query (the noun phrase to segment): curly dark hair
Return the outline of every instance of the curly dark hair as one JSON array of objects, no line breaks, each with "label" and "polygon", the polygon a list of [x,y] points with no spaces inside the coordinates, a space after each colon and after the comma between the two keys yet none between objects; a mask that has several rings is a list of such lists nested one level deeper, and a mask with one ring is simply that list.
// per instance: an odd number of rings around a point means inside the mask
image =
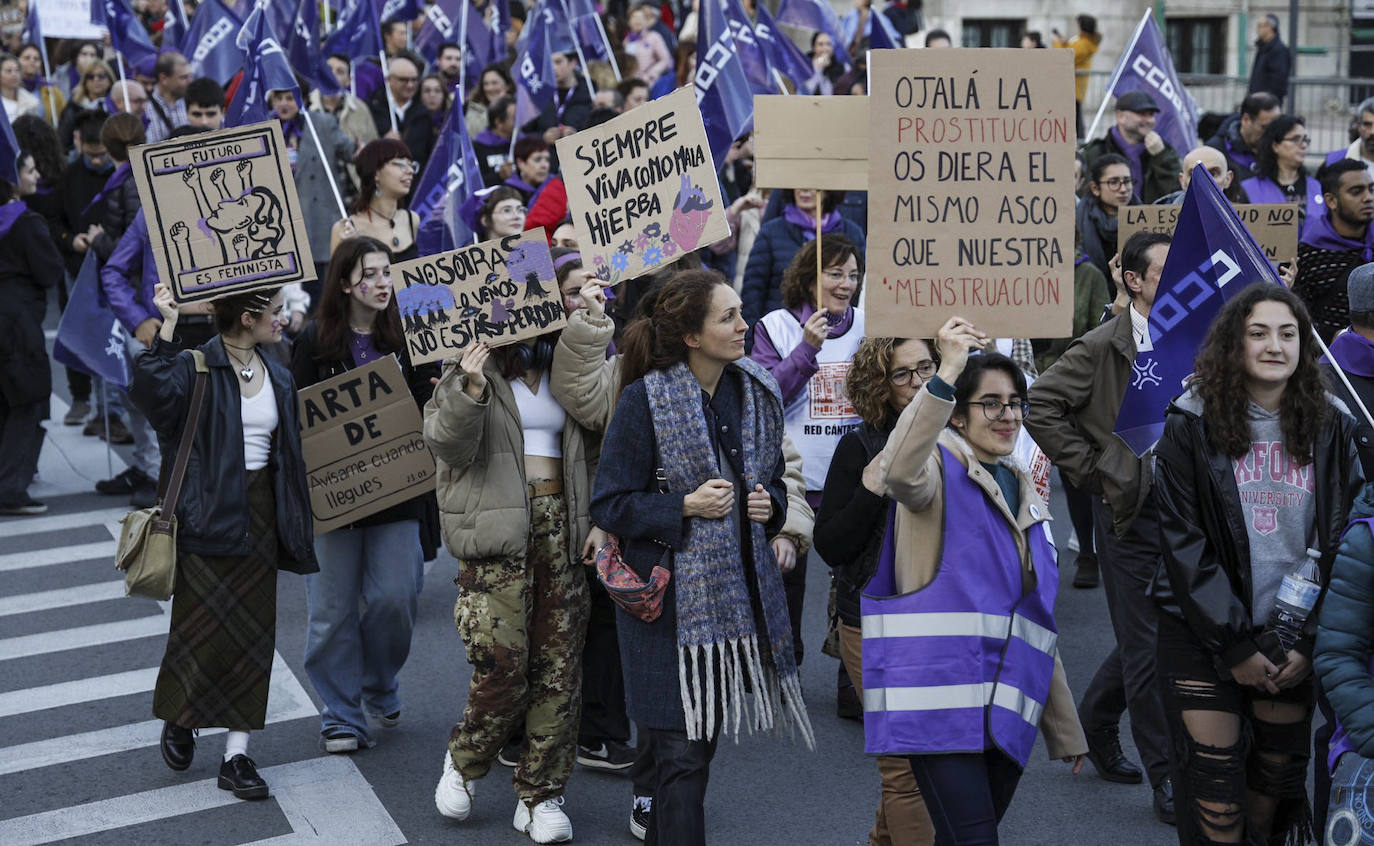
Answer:
[{"label": "curly dark hair", "polygon": [[[815,302],[816,290],[816,240],[810,240],[799,250],[785,271],[780,288],[784,308],[795,308],[808,303],[819,309],[821,304]],[[861,279],[864,272],[864,254],[854,243],[843,235],[821,235],[822,270],[844,264],[851,255],[855,257]],[[855,290],[853,300],[858,302],[862,292],[862,280]]]},{"label": "curly dark hair", "polygon": [[1251,449],[1251,431],[1246,411],[1251,398],[1247,390],[1244,345],[1245,324],[1255,306],[1260,302],[1273,301],[1287,305],[1297,320],[1300,345],[1296,369],[1287,382],[1280,404],[1280,418],[1285,450],[1295,460],[1305,464],[1312,460],[1315,437],[1328,412],[1310,316],[1301,299],[1285,287],[1260,281],[1250,285],[1224,305],[1213,323],[1195,361],[1195,382],[1205,410],[1205,427],[1209,445],[1233,459],[1240,458]]},{"label": "curly dark hair", "polygon": [[925,344],[932,358],[938,365],[940,356],[932,339],[865,338],[860,344],[853,357],[846,379],[845,388],[848,398],[861,418],[875,429],[885,431],[894,421],[895,413],[891,405],[892,387],[889,377],[892,357],[898,345],[915,339]]}]

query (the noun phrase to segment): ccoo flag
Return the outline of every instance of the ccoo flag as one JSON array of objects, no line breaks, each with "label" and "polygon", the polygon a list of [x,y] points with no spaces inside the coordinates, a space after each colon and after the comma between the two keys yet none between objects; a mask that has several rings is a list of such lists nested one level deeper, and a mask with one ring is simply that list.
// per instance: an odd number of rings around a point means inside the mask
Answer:
[{"label": "ccoo flag", "polygon": [[594,3],[590,0],[567,0],[569,22],[574,36],[582,45],[584,58],[588,61],[602,61],[615,62],[614,56]]},{"label": "ccoo flag", "polygon": [[699,35],[694,82],[697,102],[704,123],[714,163],[721,163],[733,140],[751,131],[753,116],[752,91],[741,62],[736,43],[726,22],[723,0],[705,0],[700,4]]},{"label": "ccoo flag", "polygon": [[145,61],[154,60],[159,53],[127,0],[91,0],[91,23],[106,27],[113,47],[130,64],[136,66]]},{"label": "ccoo flag", "polygon": [[1202,165],[1196,166],[1180,210],[1174,236],[1148,319],[1150,343],[1137,351],[1130,383],[1124,395],[1114,431],[1137,455],[1144,455],[1163,434],[1165,412],[1171,400],[1183,390],[1186,378],[1193,373],[1195,355],[1222,304],[1251,283],[1278,282],[1276,271]]},{"label": "ccoo flag", "polygon": [[286,54],[272,29],[261,4],[254,9],[238,34],[236,43],[240,51],[247,54],[243,59],[244,75],[227,110],[225,126],[235,127],[267,120],[273,116],[268,95],[273,90],[291,90],[303,110],[305,105]]},{"label": "ccoo flag", "polygon": [[[1138,90],[1149,94],[1159,107],[1155,130],[1182,157],[1197,145],[1197,103],[1178,80],[1169,51],[1151,12],[1147,11],[1142,18],[1108,85],[1106,94],[1110,97],[1118,97],[1125,93]],[[1108,100],[1104,97],[1103,108]]]},{"label": "ccoo flag", "polygon": [[346,6],[342,7],[334,30],[325,40],[323,55],[341,54],[352,57],[354,61],[380,55],[383,51],[380,34],[380,26],[376,16],[376,8],[370,0],[349,0]]},{"label": "ccoo flag", "polygon": [[756,35],[752,24],[740,0],[725,0],[725,16],[735,43],[739,51],[740,62],[753,94],[774,94],[778,92],[771,65]]},{"label": "ccoo flag", "polygon": [[122,387],[127,387],[131,380],[131,369],[126,346],[124,330],[104,300],[101,291],[95,251],[88,251],[74,283],[69,302],[60,319],[53,350],[53,358],[63,364]]},{"label": "ccoo flag", "polygon": [[440,136],[414,191],[412,209],[421,218],[417,244],[420,255],[431,255],[467,246],[473,242],[473,233],[453,211],[483,186],[481,171],[468,134],[461,109],[450,109]]},{"label": "ccoo flag", "polygon": [[242,26],[242,20],[221,0],[203,0],[198,6],[185,39],[184,51],[195,77],[208,77],[222,84],[230,80],[243,66],[243,55],[235,43],[236,35]]},{"label": "ccoo flag", "polygon": [[814,69],[810,61],[777,25],[764,4],[758,4],[754,33],[772,69],[787,79],[798,89],[814,74]]},{"label": "ccoo flag", "polygon": [[536,13],[527,29],[529,34],[512,67],[516,89],[516,103],[515,126],[520,128],[536,117],[553,101],[556,91],[556,79],[553,71],[551,53],[548,47],[550,15]]},{"label": "ccoo flag", "polygon": [[[289,62],[321,95],[330,96],[341,94],[343,89],[338,83],[319,46],[319,41],[315,33],[319,30],[319,13],[315,0],[299,0],[294,14],[287,22],[287,37],[286,48]],[[276,32],[276,22],[271,25]]]}]

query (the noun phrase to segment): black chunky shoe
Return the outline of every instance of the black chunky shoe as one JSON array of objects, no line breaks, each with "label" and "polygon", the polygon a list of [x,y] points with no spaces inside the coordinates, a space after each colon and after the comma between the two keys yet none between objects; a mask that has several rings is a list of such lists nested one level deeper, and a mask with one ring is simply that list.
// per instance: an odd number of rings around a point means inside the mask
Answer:
[{"label": "black chunky shoe", "polygon": [[1120,745],[1119,730],[1115,725],[1086,733],[1089,751],[1087,755],[1102,779],[1112,782],[1130,784],[1142,783],[1143,771],[1126,757]]},{"label": "black chunky shoe", "polygon": [[1161,822],[1171,825],[1176,825],[1174,794],[1171,779],[1165,778],[1153,791],[1153,806],[1156,816]]},{"label": "black chunky shoe", "polygon": [[268,798],[269,792],[267,784],[258,773],[254,762],[245,755],[239,754],[222,763],[218,779],[218,788],[225,790],[231,790],[236,798],[247,800]]},{"label": "black chunky shoe", "polygon": [[161,736],[160,747],[162,756],[168,767],[175,771],[184,771],[189,768],[194,758],[195,746],[195,740],[191,730],[179,726],[171,722],[164,722],[164,726]]}]

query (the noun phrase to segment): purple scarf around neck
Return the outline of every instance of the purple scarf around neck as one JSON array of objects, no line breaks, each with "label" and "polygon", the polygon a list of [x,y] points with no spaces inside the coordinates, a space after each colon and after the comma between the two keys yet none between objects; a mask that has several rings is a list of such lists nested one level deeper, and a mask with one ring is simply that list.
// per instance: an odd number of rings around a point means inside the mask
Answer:
[{"label": "purple scarf around neck", "polygon": [[490,146],[509,146],[511,139],[501,136],[490,129],[485,129],[473,139],[473,144],[480,144]]},{"label": "purple scarf around neck", "polygon": [[1337,233],[1331,223],[1327,214],[1310,217],[1304,228],[1300,243],[1329,252],[1344,252],[1361,251],[1364,261],[1368,262],[1374,259],[1374,226],[1367,226],[1363,240],[1350,239]]},{"label": "purple scarf around neck", "polygon": [[92,199],[82,212],[83,216],[88,213],[99,204],[103,202],[108,195],[129,179],[132,174],[131,165],[126,162],[119,165],[111,175],[100,192]]},{"label": "purple scarf around neck", "polygon": [[[815,217],[801,210],[794,204],[786,204],[783,215],[788,222],[802,230],[805,240],[813,240],[815,236]],[[821,227],[822,233],[835,233],[841,229],[841,217],[837,211],[832,211],[821,218],[822,222]]]},{"label": "purple scarf around neck", "polygon": [[6,237],[19,217],[29,210],[23,201],[13,201],[0,206],[0,238]]},{"label": "purple scarf around neck", "polygon": [[1143,161],[1146,150],[1144,143],[1130,144],[1114,125],[1109,131],[1114,143],[1122,152],[1127,161],[1135,186],[1135,193],[1139,194],[1143,189],[1144,169]]}]

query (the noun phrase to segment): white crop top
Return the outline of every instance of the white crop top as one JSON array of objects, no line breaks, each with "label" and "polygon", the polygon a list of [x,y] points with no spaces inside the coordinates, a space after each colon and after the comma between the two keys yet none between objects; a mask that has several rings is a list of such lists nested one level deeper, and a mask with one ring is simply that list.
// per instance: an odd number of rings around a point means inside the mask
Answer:
[{"label": "white crop top", "polygon": [[523,379],[518,377],[510,380],[520,416],[524,438],[524,454],[532,456],[562,458],[561,439],[567,414],[552,396],[549,371],[544,371],[540,377],[538,394],[532,393]]},{"label": "white crop top", "polygon": [[241,412],[244,441],[244,458],[245,468],[250,471],[262,469],[267,464],[270,453],[271,437],[279,422],[278,410],[272,386],[269,382],[262,387],[255,396],[241,399]]}]

